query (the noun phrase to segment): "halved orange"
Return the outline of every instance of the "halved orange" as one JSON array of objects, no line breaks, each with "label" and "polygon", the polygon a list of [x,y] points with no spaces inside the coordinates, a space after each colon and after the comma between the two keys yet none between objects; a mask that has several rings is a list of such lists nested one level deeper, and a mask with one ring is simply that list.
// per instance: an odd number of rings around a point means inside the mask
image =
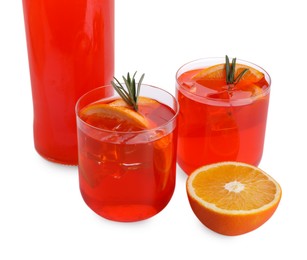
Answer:
[{"label": "halved orange", "polygon": [[130,108],[125,106],[112,106],[108,104],[101,103],[97,103],[86,107],[80,111],[80,118],[84,121],[93,126],[98,127],[104,129],[118,131],[136,131],[143,130],[148,128],[149,124],[147,120],[144,116]]},{"label": "halved orange", "polygon": [[281,199],[282,191],[280,185],[269,175],[257,167],[245,163],[235,162],[221,162],[204,166],[194,171],[188,178],[186,184],[187,193],[190,204],[193,211],[199,220],[210,229],[218,233],[231,236],[236,235],[240,235],[251,231],[259,227],[267,221],[273,214],[277,208]]}]

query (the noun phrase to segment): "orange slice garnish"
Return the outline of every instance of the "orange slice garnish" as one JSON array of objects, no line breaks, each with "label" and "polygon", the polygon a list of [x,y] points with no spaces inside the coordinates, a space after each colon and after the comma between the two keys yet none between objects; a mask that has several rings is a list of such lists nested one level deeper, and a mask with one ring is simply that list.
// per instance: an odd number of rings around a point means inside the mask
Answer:
[{"label": "orange slice garnish", "polygon": [[93,126],[108,130],[121,131],[137,131],[146,129],[150,126],[148,122],[144,116],[130,108],[125,106],[113,106],[108,104],[99,103],[92,105],[86,107],[80,111],[80,118],[84,121]]},{"label": "orange slice garnish", "polygon": [[208,98],[224,99],[222,100],[233,99],[231,100],[252,97],[261,96],[262,88],[256,84],[262,81],[260,80],[265,81],[264,74],[258,70],[249,66],[242,64],[236,64],[235,75],[235,80],[243,70],[248,69],[246,73],[243,75],[239,81],[231,85],[227,85],[226,80],[226,64],[218,64],[213,66],[207,67],[199,71],[191,78],[200,85],[215,91],[214,93],[209,93]]},{"label": "orange slice garnish", "polygon": [[[202,70],[196,74],[193,78],[195,80],[225,80],[226,78],[226,65],[224,64],[218,64],[213,66],[207,67]],[[261,72],[249,66],[242,64],[236,64],[235,79],[244,69],[248,69],[248,70],[243,76],[240,81],[257,82],[263,78],[264,74]]]},{"label": "orange slice garnish", "polygon": [[239,235],[253,230],[259,227],[267,221],[274,213],[281,199],[282,191],[280,186],[273,178],[263,171],[256,167],[248,164],[236,162],[222,162],[205,166],[196,170],[188,177],[186,185],[188,198],[192,209],[195,214],[202,223],[213,231],[226,235]]}]

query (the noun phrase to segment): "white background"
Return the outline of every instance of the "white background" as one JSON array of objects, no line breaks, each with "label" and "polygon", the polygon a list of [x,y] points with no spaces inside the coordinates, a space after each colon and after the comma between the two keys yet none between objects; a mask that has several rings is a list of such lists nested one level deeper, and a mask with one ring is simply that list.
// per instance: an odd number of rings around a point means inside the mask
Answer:
[{"label": "white background", "polygon": [[0,0],[0,118],[0,259],[177,259],[265,259],[307,259],[306,239],[307,227],[306,200],[306,162],[307,130],[306,126],[307,70],[306,9],[304,0],[255,1],[233,0],[191,0],[187,1],[153,0],[116,0],[116,77],[136,70],[146,74],[145,83],[162,87],[174,94],[176,70],[184,63],[198,58],[228,55],[256,63],[268,71],[272,79],[272,88],[264,153],[260,167],[276,179],[283,188],[283,196],[279,207],[271,219],[257,230],[241,236],[229,237],[216,234],[200,224],[190,209],[185,190],[186,175],[178,171],[176,188],[172,200],[163,211],[151,219],[136,223],[119,223],[106,220],[95,215],[84,203],[79,192],[77,168],[58,165],[45,161],[34,150],[32,132],[33,113],[21,0]]}]

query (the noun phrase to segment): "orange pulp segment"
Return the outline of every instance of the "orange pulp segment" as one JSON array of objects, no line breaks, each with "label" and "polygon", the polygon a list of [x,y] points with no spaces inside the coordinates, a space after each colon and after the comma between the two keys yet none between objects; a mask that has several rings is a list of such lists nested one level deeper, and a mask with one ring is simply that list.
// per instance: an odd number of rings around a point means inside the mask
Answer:
[{"label": "orange pulp segment", "polygon": [[201,222],[210,229],[221,234],[228,235],[240,235],[251,231],[257,228],[266,222],[274,213],[280,201],[282,193],[280,185],[271,177],[263,171],[256,167],[248,164],[237,162],[221,162],[201,167],[196,170],[188,177],[186,185],[187,193],[192,210]]}]

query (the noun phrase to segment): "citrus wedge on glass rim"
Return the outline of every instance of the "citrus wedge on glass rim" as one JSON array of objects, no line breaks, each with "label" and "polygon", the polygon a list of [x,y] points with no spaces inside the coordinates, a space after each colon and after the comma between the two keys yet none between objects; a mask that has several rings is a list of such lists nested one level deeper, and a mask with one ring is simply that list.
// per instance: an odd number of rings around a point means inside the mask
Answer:
[{"label": "citrus wedge on glass rim", "polygon": [[188,178],[186,184],[186,188],[189,202],[193,211],[199,220],[208,228],[220,234],[232,236],[246,233],[256,229],[266,222],[273,215],[279,204],[281,198],[282,192],[280,185],[270,176],[259,168],[248,164],[237,162],[220,162],[201,167],[195,170]]}]

